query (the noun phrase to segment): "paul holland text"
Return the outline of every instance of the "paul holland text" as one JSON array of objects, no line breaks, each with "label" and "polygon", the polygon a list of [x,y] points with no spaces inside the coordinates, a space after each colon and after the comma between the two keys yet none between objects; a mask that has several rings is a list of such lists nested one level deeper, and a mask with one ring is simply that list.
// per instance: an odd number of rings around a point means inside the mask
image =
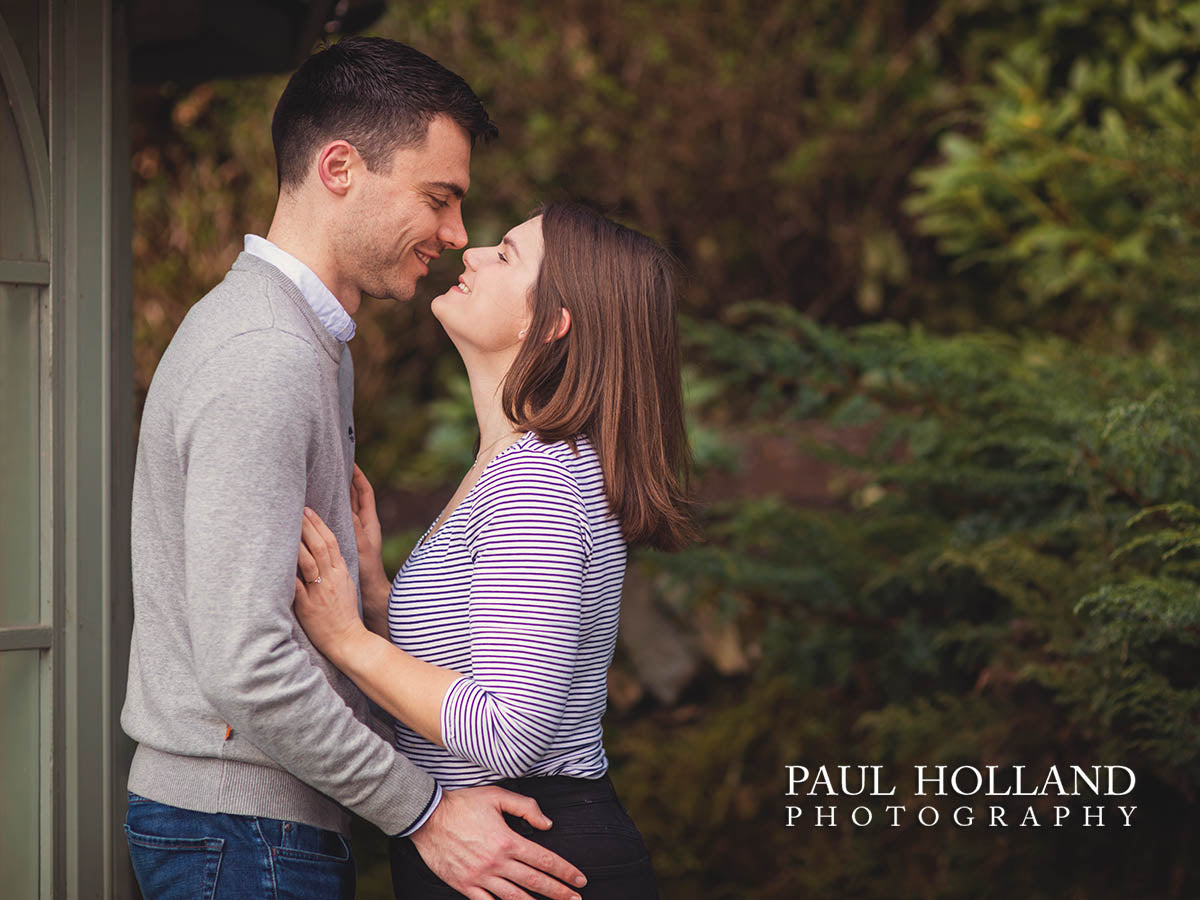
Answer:
[{"label": "paul holland text", "polygon": [[[1105,799],[1129,797],[1136,784],[1136,773],[1122,765],[1054,766],[1036,773],[1027,766],[976,766],[914,765],[905,795],[914,798],[910,801],[881,803],[878,798],[897,798],[897,781],[886,776],[879,765],[822,765],[814,769],[801,765],[787,765],[785,797],[798,799],[785,806],[786,826],[838,827],[846,824],[862,828],[876,823],[898,828],[910,819],[927,828],[942,823],[960,827],[983,825],[989,827],[1131,827],[1136,805],[1107,803]],[[946,811],[947,804],[921,803],[920,797],[955,797],[970,801]],[[870,805],[862,799],[851,802],[826,798],[872,798]],[[1025,798],[1057,798],[1051,801],[1021,801]],[[820,798],[803,805],[806,798]]]}]

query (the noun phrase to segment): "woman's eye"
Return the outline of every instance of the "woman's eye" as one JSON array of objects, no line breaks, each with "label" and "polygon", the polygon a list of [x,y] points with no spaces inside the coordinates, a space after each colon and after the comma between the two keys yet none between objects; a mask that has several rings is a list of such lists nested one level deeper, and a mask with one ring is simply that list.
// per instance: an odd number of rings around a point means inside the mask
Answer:
[{"label": "woman's eye", "polygon": [[500,260],[506,263],[509,262],[503,252],[497,251],[497,254]]}]

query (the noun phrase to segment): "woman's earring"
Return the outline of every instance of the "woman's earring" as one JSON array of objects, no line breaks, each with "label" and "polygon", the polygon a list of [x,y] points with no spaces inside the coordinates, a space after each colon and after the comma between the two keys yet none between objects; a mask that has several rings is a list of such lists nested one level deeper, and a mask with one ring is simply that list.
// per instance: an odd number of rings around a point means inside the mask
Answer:
[{"label": "woman's earring", "polygon": [[519,339],[524,339],[527,335],[528,328],[523,328],[518,335]]}]

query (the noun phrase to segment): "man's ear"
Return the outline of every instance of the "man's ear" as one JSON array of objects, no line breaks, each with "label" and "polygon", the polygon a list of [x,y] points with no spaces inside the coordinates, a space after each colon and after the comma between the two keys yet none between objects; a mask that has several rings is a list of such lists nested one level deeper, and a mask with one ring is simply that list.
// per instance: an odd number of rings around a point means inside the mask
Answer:
[{"label": "man's ear", "polygon": [[323,186],[333,193],[344,196],[349,189],[355,164],[362,161],[355,148],[345,140],[335,140],[322,147],[317,158],[317,174]]},{"label": "man's ear", "polygon": [[549,343],[562,338],[567,334],[570,329],[571,323],[571,317],[569,312],[564,306],[560,310],[561,316],[557,327],[553,333],[547,337],[545,342]]}]

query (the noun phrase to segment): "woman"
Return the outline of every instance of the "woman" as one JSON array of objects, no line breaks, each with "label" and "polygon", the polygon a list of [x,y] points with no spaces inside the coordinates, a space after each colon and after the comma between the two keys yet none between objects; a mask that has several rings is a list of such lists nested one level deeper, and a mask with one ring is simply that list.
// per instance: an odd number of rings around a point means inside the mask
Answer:
[{"label": "woman", "polygon": [[[364,624],[357,614],[356,592],[332,534],[311,511],[306,511],[296,590],[296,613],[313,643],[397,720],[397,747],[449,789],[492,783],[534,797],[555,826],[543,834],[514,819],[513,827],[574,863],[588,877],[585,899],[657,897],[646,847],[612,790],[602,740],[607,670],[614,651],[627,544],[677,549],[693,537],[687,488],[689,458],[682,412],[673,269],[669,255],[653,241],[584,207],[554,203],[508,233],[497,247],[468,249],[458,285],[435,299],[431,307],[465,361],[479,427],[479,453],[449,502],[390,585],[380,559],[381,536],[370,484],[357,469],[352,487],[358,537]],[[453,893],[428,870],[407,839],[394,839],[391,848],[395,892],[402,897],[444,897]]]}]

